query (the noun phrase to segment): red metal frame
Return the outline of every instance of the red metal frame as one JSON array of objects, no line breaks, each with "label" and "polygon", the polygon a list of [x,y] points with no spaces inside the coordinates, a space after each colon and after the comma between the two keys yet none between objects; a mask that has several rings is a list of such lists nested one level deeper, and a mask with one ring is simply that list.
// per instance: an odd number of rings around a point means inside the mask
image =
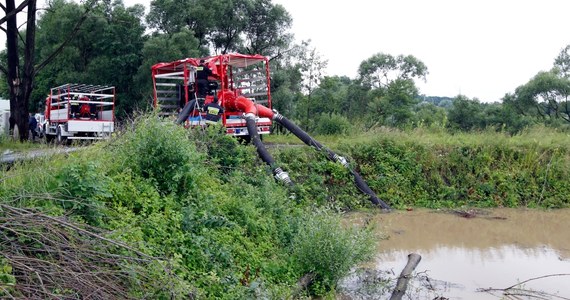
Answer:
[{"label": "red metal frame", "polygon": [[[240,95],[240,91],[235,88],[234,75],[234,67],[245,67],[263,62],[264,64],[267,89],[267,108],[271,109],[272,103],[270,88],[271,87],[269,61],[267,57],[260,55],[248,55],[232,53],[199,58],[188,58],[166,63],[158,63],[152,66],[153,92],[154,97],[153,102],[154,108],[158,107],[157,79],[157,75],[170,74],[174,74],[178,72],[182,72],[185,92],[185,103],[189,102],[188,84],[190,75],[188,66],[198,67],[202,58],[211,70],[216,79],[220,84],[217,96],[224,111],[222,118],[223,125],[227,127],[226,118],[230,116],[240,116],[244,113],[227,104],[226,91],[231,91],[235,99]],[[206,96],[205,105],[213,101],[213,96]],[[265,124],[258,124],[271,126],[271,120]],[[245,126],[245,123],[238,125]]]},{"label": "red metal frame", "polygon": [[[79,84],[66,84],[55,88],[51,88],[49,96],[46,99],[46,107],[44,113],[45,119],[55,123],[65,123],[71,120],[69,117],[70,113],[71,105],[71,92],[76,94],[81,92],[88,93],[97,92],[103,90],[108,90],[112,91],[112,112],[111,121],[115,123],[115,108],[116,92],[116,88],[112,86],[86,85],[81,85],[81,86],[87,87],[101,88],[98,90],[90,90],[80,91],[74,90],[74,86],[80,86]],[[51,118],[52,105],[52,100],[54,95],[52,90],[57,89],[57,97],[59,103],[62,95],[61,91],[61,87],[65,89],[65,93],[67,93],[67,110],[66,114],[67,118],[63,119],[53,120]],[[74,119],[74,121],[104,122],[109,122],[109,120],[90,120]],[[100,94],[104,96],[109,94]]]}]

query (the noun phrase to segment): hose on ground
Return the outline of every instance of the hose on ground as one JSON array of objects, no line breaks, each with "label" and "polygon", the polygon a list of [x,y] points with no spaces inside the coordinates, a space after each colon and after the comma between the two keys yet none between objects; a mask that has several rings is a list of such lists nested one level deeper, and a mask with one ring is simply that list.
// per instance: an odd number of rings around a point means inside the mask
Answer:
[{"label": "hose on ground", "polygon": [[306,144],[320,151],[325,151],[329,160],[341,163],[346,168],[349,170],[353,177],[356,185],[363,193],[367,194],[374,205],[378,205],[384,209],[390,210],[390,206],[382,200],[377,197],[364,180],[361,175],[350,167],[347,161],[344,157],[338,155],[331,150],[325,147],[292,122],[282,115],[275,111],[274,113],[273,119],[283,126],[304,142]]},{"label": "hose on ground", "polygon": [[271,155],[265,147],[260,138],[257,130],[257,126],[255,120],[255,115],[249,113],[245,115],[246,125],[252,142],[256,148],[258,154],[263,161],[272,168],[273,173],[275,178],[289,186],[292,186],[293,184],[287,172],[283,171],[280,167],[276,167],[275,161]]}]

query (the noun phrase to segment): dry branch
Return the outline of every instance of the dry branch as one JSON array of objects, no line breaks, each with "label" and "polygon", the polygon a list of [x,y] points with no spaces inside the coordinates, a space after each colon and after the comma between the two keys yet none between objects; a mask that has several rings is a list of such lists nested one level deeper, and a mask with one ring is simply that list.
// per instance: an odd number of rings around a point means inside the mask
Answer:
[{"label": "dry branch", "polygon": [[506,288],[496,288],[478,289],[479,292],[485,292],[489,293],[496,292],[502,292],[504,296],[524,296],[528,298],[545,299],[555,299],[570,300],[570,298],[560,296],[552,294],[542,291],[538,291],[520,288],[521,285],[528,282],[546,278],[553,277],[570,276],[570,273],[562,273],[560,274],[551,274],[532,278],[525,280],[513,285]]},{"label": "dry branch", "polygon": [[[109,239],[91,230],[83,224],[75,224],[62,217],[52,217],[36,211],[0,204],[0,266],[8,264],[12,269],[11,275],[16,283],[0,283],[0,298],[27,299],[128,299],[135,298],[129,289],[134,279],[151,282],[151,278],[146,278],[144,270],[159,260],[134,249],[120,242]],[[135,269],[134,273],[126,271]]]}]

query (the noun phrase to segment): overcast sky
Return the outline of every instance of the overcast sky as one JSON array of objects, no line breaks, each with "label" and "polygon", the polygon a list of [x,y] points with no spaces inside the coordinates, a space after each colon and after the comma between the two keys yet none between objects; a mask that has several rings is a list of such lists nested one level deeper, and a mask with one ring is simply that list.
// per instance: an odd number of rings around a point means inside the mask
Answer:
[{"label": "overcast sky", "polygon": [[[283,5],[293,18],[292,31],[298,41],[312,39],[312,44],[328,63],[327,75],[346,75],[355,79],[360,62],[379,52],[395,55],[413,55],[427,65],[429,73],[426,83],[418,82],[420,92],[427,95],[452,97],[461,94],[487,102],[496,101],[526,82],[540,71],[549,70],[560,50],[570,43],[570,0],[562,0],[366,0],[333,1],[329,0],[273,0],[273,2]],[[148,7],[150,0],[123,0],[127,6],[140,2]],[[2,48],[6,36],[2,35]]]},{"label": "overcast sky", "polygon": [[560,50],[570,43],[570,0],[517,1],[512,0],[357,0],[343,1],[311,0],[273,0],[285,7],[293,17],[293,31],[298,39],[311,39],[315,47],[329,62],[328,75],[347,75],[353,79],[361,62],[379,52],[395,55],[413,55],[427,65],[429,72],[426,83],[417,84],[423,94],[436,96],[455,96],[460,93],[471,98],[476,97],[485,102],[498,100],[528,80],[542,70],[549,70]]}]

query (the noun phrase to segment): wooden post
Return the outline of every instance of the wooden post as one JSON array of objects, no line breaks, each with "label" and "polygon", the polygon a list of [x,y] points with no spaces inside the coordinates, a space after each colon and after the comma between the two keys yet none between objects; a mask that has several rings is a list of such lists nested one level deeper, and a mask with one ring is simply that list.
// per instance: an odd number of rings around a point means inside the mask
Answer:
[{"label": "wooden post", "polygon": [[391,296],[390,300],[400,300],[405,294],[407,287],[408,282],[411,278],[411,274],[417,266],[421,259],[421,255],[414,253],[408,254],[408,261],[406,265],[402,271],[399,277],[395,288]]}]

